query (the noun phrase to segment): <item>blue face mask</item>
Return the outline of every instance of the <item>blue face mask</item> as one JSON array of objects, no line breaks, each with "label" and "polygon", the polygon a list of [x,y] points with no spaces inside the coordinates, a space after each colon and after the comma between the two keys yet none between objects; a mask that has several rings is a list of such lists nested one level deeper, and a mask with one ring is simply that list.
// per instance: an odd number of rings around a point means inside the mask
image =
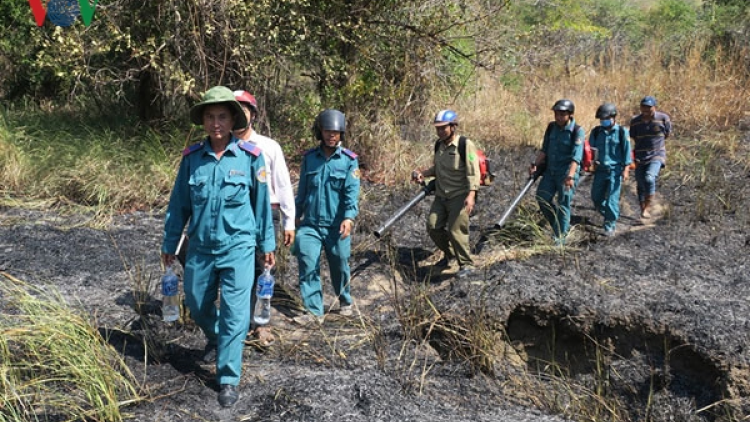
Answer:
[{"label": "blue face mask", "polygon": [[613,121],[611,119],[607,119],[605,120],[600,120],[600,125],[603,127],[608,128],[612,126],[613,125]]}]

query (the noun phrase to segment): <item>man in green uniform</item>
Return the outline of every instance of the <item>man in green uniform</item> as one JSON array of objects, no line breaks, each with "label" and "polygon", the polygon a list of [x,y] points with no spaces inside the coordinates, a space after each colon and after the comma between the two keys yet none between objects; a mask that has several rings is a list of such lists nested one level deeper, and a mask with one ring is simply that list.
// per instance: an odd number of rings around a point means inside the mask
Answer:
[{"label": "man in green uniform", "polygon": [[592,149],[597,150],[594,173],[594,178],[591,188],[591,197],[595,210],[604,217],[603,227],[605,236],[610,237],[615,235],[616,223],[620,216],[620,209],[619,205],[622,183],[628,177],[631,160],[631,149],[628,130],[616,123],[617,110],[614,104],[604,103],[597,110],[595,116],[601,123],[593,129],[589,136],[589,143]]},{"label": "man in green uniform", "polygon": [[443,258],[434,265],[438,268],[445,268],[451,266],[451,261],[455,258],[459,265],[458,277],[466,277],[474,270],[474,264],[470,254],[469,235],[469,217],[475,205],[476,195],[480,185],[480,171],[476,145],[473,142],[457,135],[458,117],[454,110],[443,110],[437,113],[433,122],[438,138],[436,142],[433,166],[424,170],[415,170],[411,176],[416,183],[422,183],[425,177],[434,177],[436,182],[435,199],[431,207],[427,223],[428,233],[435,244],[443,253]]},{"label": "man in green uniform", "polygon": [[[256,244],[265,254],[265,265],[275,265],[275,241],[264,159],[259,149],[248,143],[240,143],[231,131],[247,126],[247,122],[241,107],[231,90],[220,86],[209,89],[203,96],[202,101],[191,108],[190,116],[193,123],[204,127],[207,136],[203,141],[185,149],[166,214],[162,249],[162,259],[166,266],[172,266],[184,226],[188,224],[187,234],[190,239],[184,269],[184,283],[185,301],[192,317],[208,339],[204,361],[209,362],[215,359],[217,383],[221,386],[218,398],[221,407],[231,407],[239,398],[237,387],[240,381],[244,341],[250,322],[250,291],[253,284]],[[214,304],[219,298],[219,310]]]},{"label": "man in green uniform", "polygon": [[[579,176],[579,168],[583,155],[585,132],[574,120],[575,105],[569,99],[560,99],[553,106],[555,120],[549,123],[543,139],[542,147],[529,170],[529,174],[534,174],[538,167],[544,166],[543,177],[537,188],[537,201],[543,214],[553,229],[554,240],[557,245],[563,245],[570,228],[571,212],[571,204]],[[556,195],[558,202],[553,201]]]},{"label": "man in green uniform", "polygon": [[310,320],[309,315],[320,317],[324,314],[323,295],[320,276],[320,249],[324,247],[329,266],[332,285],[339,302],[341,315],[351,315],[353,311],[350,290],[350,269],[348,261],[351,254],[351,237],[354,220],[358,213],[358,201],[360,186],[360,172],[356,153],[340,146],[344,139],[346,123],[344,114],[338,110],[328,109],[320,113],[316,119],[313,127],[314,135],[321,145],[305,152],[300,172],[299,186],[295,202],[297,230],[294,250],[298,259],[300,291],[304,305],[310,313],[295,321],[305,323]]}]

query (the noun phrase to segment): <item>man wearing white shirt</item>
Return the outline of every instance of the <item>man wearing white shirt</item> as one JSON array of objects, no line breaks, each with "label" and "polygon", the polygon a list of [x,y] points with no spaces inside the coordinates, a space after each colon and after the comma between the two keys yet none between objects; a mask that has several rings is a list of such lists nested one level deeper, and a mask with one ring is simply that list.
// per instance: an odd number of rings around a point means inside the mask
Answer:
[{"label": "man wearing white shirt", "polygon": [[[249,142],[261,149],[266,164],[267,174],[267,181],[272,209],[281,213],[280,221],[284,231],[283,242],[284,246],[288,247],[293,243],[295,235],[295,199],[289,171],[281,147],[278,142],[268,137],[261,135],[254,131],[252,125],[258,114],[257,102],[254,96],[245,90],[236,90],[233,95],[241,105],[247,119],[248,124],[245,128],[234,131],[234,135],[241,141]],[[253,332],[258,339],[261,345],[267,346],[273,343],[274,339],[269,326],[256,326]],[[256,265],[256,278],[262,271],[264,267]],[[255,293],[251,300],[251,311],[255,302]]]}]

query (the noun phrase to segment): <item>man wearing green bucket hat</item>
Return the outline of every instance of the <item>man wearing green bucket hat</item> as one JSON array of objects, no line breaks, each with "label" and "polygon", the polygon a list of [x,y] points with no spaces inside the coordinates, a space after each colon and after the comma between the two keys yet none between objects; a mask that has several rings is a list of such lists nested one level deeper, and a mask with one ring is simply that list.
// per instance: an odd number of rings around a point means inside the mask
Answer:
[{"label": "man wearing green bucket hat", "polygon": [[[203,126],[207,136],[203,141],[185,149],[167,210],[162,248],[162,259],[168,267],[174,262],[183,229],[188,224],[187,234],[190,239],[184,269],[184,283],[185,301],[192,317],[208,339],[204,361],[208,363],[215,361],[217,381],[220,387],[218,401],[222,407],[231,407],[238,399],[244,341],[250,322],[250,300],[254,274],[254,259],[256,245],[265,253],[265,265],[274,266],[275,241],[264,159],[259,149],[251,144],[240,142],[231,131],[246,127],[247,120],[232,91],[225,87],[217,86],[206,91],[201,102],[191,107],[190,116],[192,123]],[[218,309],[214,303],[219,299]]]}]

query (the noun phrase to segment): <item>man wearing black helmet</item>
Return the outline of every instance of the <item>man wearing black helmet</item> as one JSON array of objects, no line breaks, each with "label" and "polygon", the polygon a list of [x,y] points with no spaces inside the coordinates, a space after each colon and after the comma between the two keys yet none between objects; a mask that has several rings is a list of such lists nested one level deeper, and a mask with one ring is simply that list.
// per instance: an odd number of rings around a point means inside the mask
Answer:
[{"label": "man wearing black helmet", "polygon": [[[585,136],[584,130],[576,124],[573,115],[575,111],[575,107],[572,101],[565,99],[560,99],[552,107],[556,121],[550,122],[545,133],[542,148],[528,171],[533,174],[544,165],[541,181],[537,189],[537,200],[543,214],[552,227],[556,244],[563,245],[570,227],[571,205],[579,173],[578,169],[583,156],[583,148]],[[557,203],[552,202],[557,194]]]},{"label": "man wearing black helmet", "polygon": [[603,228],[605,236],[610,237],[615,234],[616,222],[619,218],[620,213],[619,204],[622,181],[628,177],[631,153],[628,131],[615,122],[617,111],[615,105],[610,103],[604,103],[597,109],[595,117],[600,120],[600,124],[591,131],[589,138],[589,143],[594,153],[594,178],[591,189],[591,197],[595,208],[604,218]]},{"label": "man wearing black helmet", "polygon": [[348,261],[351,254],[351,237],[354,220],[358,213],[358,200],[360,185],[360,172],[356,153],[340,146],[344,140],[346,124],[344,114],[338,110],[328,109],[317,115],[312,132],[321,145],[304,153],[300,174],[299,186],[295,201],[297,234],[295,238],[293,250],[298,259],[300,290],[303,302],[309,313],[294,320],[304,324],[321,318],[324,313],[323,295],[320,276],[320,265],[321,247],[325,250],[334,292],[338,298],[340,314],[346,316],[353,314],[353,303],[350,291],[350,269]]},{"label": "man wearing black helmet", "polygon": [[443,253],[443,258],[434,265],[438,268],[449,267],[453,258],[457,259],[459,266],[458,277],[465,277],[471,274],[475,266],[470,255],[469,234],[469,217],[475,205],[476,194],[480,185],[480,171],[476,145],[473,142],[457,135],[458,117],[454,110],[441,110],[435,117],[433,122],[438,138],[436,143],[433,167],[425,170],[415,170],[412,175],[414,181],[420,183],[427,177],[436,177],[435,199],[431,207],[427,225],[429,235],[436,245]]}]

